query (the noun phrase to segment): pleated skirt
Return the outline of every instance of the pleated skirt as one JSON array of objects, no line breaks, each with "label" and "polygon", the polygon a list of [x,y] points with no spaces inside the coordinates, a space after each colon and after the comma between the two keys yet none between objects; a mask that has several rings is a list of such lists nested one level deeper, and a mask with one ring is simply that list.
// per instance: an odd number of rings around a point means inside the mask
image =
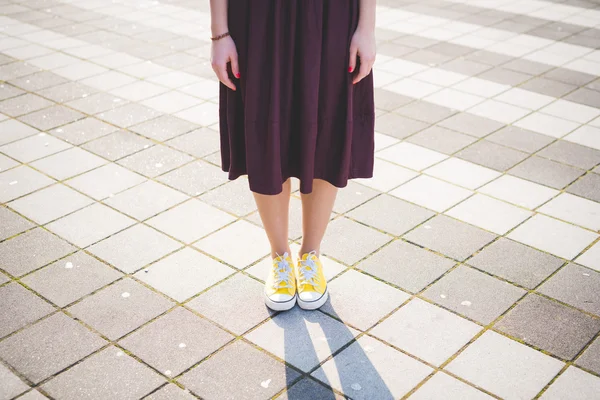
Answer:
[{"label": "pleated skirt", "polygon": [[233,91],[221,83],[219,105],[221,154],[222,168],[231,180],[247,174],[251,192],[273,195],[281,192],[283,183],[292,176],[299,179],[301,193],[311,193],[314,179],[322,179],[338,187],[345,187],[350,178],[372,178],[374,158],[374,124],[375,110],[372,72],[357,84],[351,82],[360,67],[360,58],[353,74],[348,72],[350,42],[358,24],[359,0],[230,0],[228,11],[229,30],[237,48],[241,78],[235,78],[229,67],[229,73],[238,90]]}]

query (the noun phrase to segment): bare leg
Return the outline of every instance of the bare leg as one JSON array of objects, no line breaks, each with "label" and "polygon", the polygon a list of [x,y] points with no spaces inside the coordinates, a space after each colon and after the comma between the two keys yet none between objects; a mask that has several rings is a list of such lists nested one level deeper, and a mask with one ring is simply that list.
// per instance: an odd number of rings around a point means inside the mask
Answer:
[{"label": "bare leg", "polygon": [[253,192],[260,216],[267,234],[271,247],[271,255],[274,259],[278,254],[282,255],[286,252],[291,253],[289,246],[288,234],[289,220],[289,208],[291,192],[291,181],[289,178],[283,185],[283,189],[281,193],[276,195],[264,195]]},{"label": "bare leg", "polygon": [[307,253],[314,250],[319,257],[320,253],[320,246],[326,230],[336,198],[338,188],[326,181],[318,179],[313,180],[313,191],[309,194],[301,194],[302,206],[302,228],[303,230],[302,243],[300,250],[300,255]]}]

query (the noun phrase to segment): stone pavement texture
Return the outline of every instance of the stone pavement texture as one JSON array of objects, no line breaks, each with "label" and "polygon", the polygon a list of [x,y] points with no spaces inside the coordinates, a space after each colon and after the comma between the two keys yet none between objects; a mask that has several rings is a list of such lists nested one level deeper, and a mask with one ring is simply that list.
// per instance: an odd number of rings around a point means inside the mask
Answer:
[{"label": "stone pavement texture", "polygon": [[[0,399],[343,399],[541,399],[600,400],[600,3],[594,0],[379,0],[377,19],[378,58],[374,70],[377,109],[375,178],[350,182],[339,194],[322,250],[332,298],[320,311],[272,313],[262,304],[261,289],[270,261],[266,237],[245,178],[230,182],[220,168],[218,129],[218,85],[209,64],[209,12],[206,0],[0,0],[0,257]],[[299,194],[294,191],[290,237],[296,250],[301,236]]]}]

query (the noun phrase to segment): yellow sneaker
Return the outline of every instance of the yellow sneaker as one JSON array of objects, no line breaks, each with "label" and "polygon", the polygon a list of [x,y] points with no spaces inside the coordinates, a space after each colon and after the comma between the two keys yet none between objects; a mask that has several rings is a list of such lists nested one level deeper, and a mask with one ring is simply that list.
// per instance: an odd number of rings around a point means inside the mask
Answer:
[{"label": "yellow sneaker", "polygon": [[266,305],[273,310],[278,311],[290,310],[295,304],[297,299],[296,288],[296,284],[292,268],[293,262],[289,255],[286,251],[282,256],[279,255],[273,259],[273,266],[266,280],[264,292],[265,300]]},{"label": "yellow sneaker", "polygon": [[319,308],[326,302],[328,297],[327,282],[323,272],[322,263],[316,255],[315,251],[303,254],[298,261],[296,270],[296,274],[298,293],[298,305],[303,309],[310,310],[314,310]]}]

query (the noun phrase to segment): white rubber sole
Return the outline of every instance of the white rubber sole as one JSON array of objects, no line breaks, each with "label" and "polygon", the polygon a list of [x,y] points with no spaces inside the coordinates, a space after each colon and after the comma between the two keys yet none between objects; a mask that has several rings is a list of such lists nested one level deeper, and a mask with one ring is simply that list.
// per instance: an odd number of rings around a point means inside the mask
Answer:
[{"label": "white rubber sole", "polygon": [[276,302],[272,300],[265,294],[262,295],[264,295],[265,303],[269,308],[275,311],[285,311],[289,310],[294,307],[297,301],[297,295],[296,295],[291,299],[285,302]]},{"label": "white rubber sole", "polygon": [[327,301],[328,297],[328,289],[327,287],[324,293],[319,299],[312,301],[304,301],[299,297],[298,296],[297,302],[300,308],[301,308],[305,310],[315,310],[321,307]]}]

